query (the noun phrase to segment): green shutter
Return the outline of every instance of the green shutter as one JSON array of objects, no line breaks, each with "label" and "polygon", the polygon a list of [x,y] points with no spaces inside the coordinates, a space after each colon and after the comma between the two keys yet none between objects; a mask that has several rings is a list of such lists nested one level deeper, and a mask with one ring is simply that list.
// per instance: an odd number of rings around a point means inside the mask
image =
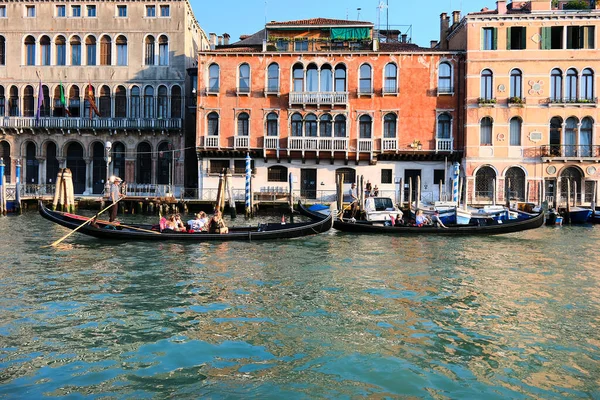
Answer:
[{"label": "green shutter", "polygon": [[492,50],[497,50],[497,28],[493,28],[493,41]]},{"label": "green shutter", "polygon": [[522,28],[521,41],[521,49],[526,49],[526,45],[527,29],[528,28],[524,27]]},{"label": "green shutter", "polygon": [[551,49],[551,28],[549,27],[542,27],[541,30],[541,37],[542,35],[541,42],[541,48],[546,50]]},{"label": "green shutter", "polygon": [[507,50],[511,50],[511,36],[512,30],[509,26],[509,28],[507,28]]}]

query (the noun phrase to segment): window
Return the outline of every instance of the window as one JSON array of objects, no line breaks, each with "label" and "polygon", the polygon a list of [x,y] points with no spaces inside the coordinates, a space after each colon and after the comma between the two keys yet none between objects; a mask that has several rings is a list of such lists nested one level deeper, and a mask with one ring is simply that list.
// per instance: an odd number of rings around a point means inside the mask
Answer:
[{"label": "window", "polygon": [[66,65],[66,40],[64,36],[60,35],[58,36],[57,36],[55,40],[56,58],[56,65]]},{"label": "window", "polygon": [[433,176],[434,176],[433,180],[434,184],[440,185],[441,184],[443,185],[445,181],[446,177],[445,176],[445,170],[443,169],[434,169],[434,173]]},{"label": "window", "polygon": [[582,121],[580,129],[580,137],[579,141],[580,147],[580,156],[585,157],[591,157],[592,136],[592,132],[593,120],[589,117],[585,117]]},{"label": "window", "polygon": [[437,133],[437,139],[451,139],[451,118],[449,114],[443,113],[438,116]]},{"label": "window", "polygon": [[333,91],[333,74],[331,66],[327,64],[321,66],[320,77],[320,92],[328,93]]},{"label": "window", "polygon": [[295,41],[294,46],[294,50],[297,51],[308,51],[308,40],[301,40],[299,41]]},{"label": "window", "polygon": [[384,94],[389,93],[393,94],[397,93],[397,66],[392,63],[388,63],[384,69],[384,83],[383,92]]},{"label": "window", "polygon": [[594,26],[567,26],[567,49],[594,49]]},{"label": "window", "polygon": [[304,75],[303,66],[300,64],[295,64],[293,67],[293,91],[296,92],[303,92],[304,90]]},{"label": "window", "polygon": [[579,121],[576,117],[571,117],[566,120],[565,129],[564,140],[565,138],[564,147],[565,152],[564,156],[571,157],[576,156],[577,152],[577,147],[576,149],[577,141],[577,126]]},{"label": "window", "polygon": [[143,184],[150,184],[152,181],[152,149],[150,144],[146,142],[138,143],[137,149],[136,166],[136,183]]},{"label": "window", "polygon": [[146,37],[145,42],[145,65],[155,65],[155,49],[154,51],[155,43],[155,38],[151,35],[150,35]]},{"label": "window", "polygon": [[146,5],[146,17],[155,17],[156,15],[156,9],[154,5]]},{"label": "window", "polygon": [[182,118],[182,103],[181,88],[178,86],[173,86],[171,90],[171,118]]},{"label": "window", "polygon": [[86,54],[87,60],[86,64],[90,66],[96,65],[96,41],[95,37],[89,35],[86,39]]},{"label": "window", "polygon": [[335,92],[345,92],[346,90],[346,71],[345,66],[341,65],[335,67]]},{"label": "window", "polygon": [[69,94],[69,113],[70,111],[72,117],[79,117],[80,115],[80,92],[78,86],[74,85],[70,87]]},{"label": "window", "polygon": [[103,35],[100,41],[100,65],[111,65],[112,61],[112,56],[111,52],[112,46],[110,37],[106,35]]},{"label": "window", "polygon": [[29,18],[34,18],[36,15],[36,10],[34,5],[26,5],[26,12],[25,16]]},{"label": "window", "polygon": [[309,92],[317,92],[318,90],[318,70],[316,65],[314,64],[309,64],[307,68],[306,75],[306,91]]},{"label": "window", "polygon": [[[244,174],[245,176],[246,168],[246,164],[245,160],[234,160],[234,169],[233,173],[236,174]],[[254,170],[254,160],[251,160],[251,169]]]},{"label": "window", "polygon": [[392,169],[382,169],[381,172],[381,184],[389,184],[393,183],[392,178]]},{"label": "window", "polygon": [[513,117],[510,121],[510,145],[513,146],[521,146],[521,139],[522,123],[521,119],[517,117]]},{"label": "window", "polygon": [[340,168],[336,170],[336,183],[337,181],[337,177],[341,175],[343,175],[343,182],[344,184],[348,184],[355,183],[356,181],[356,172],[354,169],[348,168]]},{"label": "window", "polygon": [[507,50],[522,50],[526,48],[526,27],[511,27],[506,30],[507,34]]},{"label": "window", "polygon": [[492,70],[486,69],[482,71],[481,78],[481,86],[480,91],[481,89],[480,97],[484,100],[489,100],[493,99],[493,75]]},{"label": "window", "polygon": [[166,86],[162,85],[158,87],[157,104],[157,117],[159,118],[166,119],[168,116],[168,92]]},{"label": "window", "polygon": [[453,92],[452,81],[452,72],[451,65],[447,62],[443,62],[439,64],[438,77],[438,93],[445,94]]},{"label": "window", "polygon": [[9,94],[9,101],[8,105],[9,109],[9,116],[18,116],[19,114],[19,101],[18,90],[16,86],[12,86],[10,89]]},{"label": "window", "polygon": [[509,93],[511,100],[522,99],[522,72],[518,69],[513,69],[510,74],[510,93]]},{"label": "window", "polygon": [[346,136],[346,117],[343,115],[337,115],[334,119],[334,136],[337,137],[345,138]]},{"label": "window", "polygon": [[272,112],[267,115],[267,136],[278,136],[278,117],[276,113]]},{"label": "window", "polygon": [[362,115],[359,119],[359,138],[362,139],[369,139],[372,137],[371,133],[372,123],[371,125],[372,120],[370,116],[366,115]]},{"label": "window", "polygon": [[284,40],[277,40],[276,45],[277,52],[278,51],[287,51],[288,49],[288,42]]},{"label": "window", "polygon": [[308,137],[316,137],[317,135],[317,117],[313,114],[308,114],[305,118],[305,136]]},{"label": "window", "polygon": [[567,71],[566,81],[565,92],[566,101],[576,101],[577,99],[578,74],[575,69],[572,68]]},{"label": "window", "polygon": [[359,71],[360,78],[359,79],[359,93],[364,94],[372,94],[371,73],[371,66],[368,64],[364,64],[360,66]]},{"label": "window", "polygon": [[563,26],[555,26],[553,27],[542,27],[541,30],[542,34],[541,37],[541,49],[563,49]]},{"label": "window", "polygon": [[245,112],[243,112],[238,115],[237,128],[237,135],[240,136],[248,136],[249,134],[249,114]]},{"label": "window", "polygon": [[273,63],[271,64],[270,64],[267,70],[267,91],[270,92],[278,92],[279,90],[279,67],[277,63]]},{"label": "window", "polygon": [[71,8],[71,16],[74,17],[81,17],[81,6],[79,5],[72,5]]},{"label": "window", "polygon": [[303,122],[302,117],[300,114],[296,113],[292,115],[291,120],[291,136],[296,137],[301,137],[303,134]]},{"label": "window", "polygon": [[120,17],[127,17],[127,6],[125,5],[117,5],[117,16]]},{"label": "window", "polygon": [[592,70],[588,68],[583,70],[581,81],[580,98],[581,100],[594,101],[594,74]]},{"label": "window", "polygon": [[87,17],[96,17],[96,6],[94,5],[87,5],[86,7],[86,11]]},{"label": "window", "polygon": [[125,36],[121,35],[116,38],[117,65],[120,66],[124,66],[128,65],[128,56],[127,39]]},{"label": "window", "polygon": [[480,125],[480,145],[492,145],[492,119],[489,117],[485,117],[481,120]]},{"label": "window", "polygon": [[81,42],[79,37],[77,36],[73,36],[70,41],[71,51],[71,65],[81,65]]},{"label": "window", "polygon": [[221,173],[226,169],[230,168],[230,161],[228,160],[210,160],[210,166],[209,173]]},{"label": "window", "polygon": [[397,118],[395,114],[389,113],[384,116],[384,128],[383,137],[386,138],[396,138],[396,129],[397,123],[396,125]]},{"label": "window", "polygon": [[154,88],[150,86],[147,86],[144,90],[144,118],[154,118]]},{"label": "window", "polygon": [[497,28],[482,28],[482,50],[497,50]]},{"label": "window", "polygon": [[35,65],[35,61],[36,47],[35,40],[33,36],[27,36],[24,41],[25,48],[26,54],[26,59],[25,61],[26,65]]},{"label": "window", "polygon": [[91,120],[93,113],[92,115],[93,110],[90,103],[90,97],[95,100],[95,88],[91,86],[91,97],[89,94],[89,86],[84,86],[84,116],[89,116]]},{"label": "window", "polygon": [[170,15],[170,6],[168,5],[160,5],[160,16],[163,17],[169,17]]},{"label": "window", "polygon": [[244,63],[239,66],[239,84],[238,91],[244,93],[249,93],[250,91],[250,67],[248,64]]},{"label": "window", "polygon": [[110,88],[106,85],[101,87],[100,92],[99,102],[98,103],[99,113],[102,118],[110,118],[112,113],[111,106],[111,97]]},{"label": "window", "polygon": [[4,87],[2,86],[0,86],[0,117],[6,116],[5,115],[5,96]]},{"label": "window", "polygon": [[207,134],[210,136],[218,136],[219,134],[219,116],[216,112],[212,112],[208,114],[207,119]]},{"label": "window", "polygon": [[34,109],[34,91],[32,86],[28,85],[29,86],[26,86],[24,90],[23,103],[23,116],[28,117],[33,117],[35,112]]},{"label": "window", "polygon": [[66,6],[64,5],[57,5],[56,8],[56,17],[66,17]]},{"label": "window", "polygon": [[169,65],[169,58],[168,39],[165,35],[161,35],[159,38],[159,65],[164,66]]},{"label": "window", "polygon": [[130,118],[140,118],[141,100],[140,94],[140,89],[138,86],[134,86],[131,88],[130,97]]},{"label": "window", "polygon": [[268,168],[268,182],[287,182],[288,178],[288,171],[286,167],[282,166],[274,166]]},{"label": "window", "polygon": [[559,69],[553,69],[551,72],[551,91],[550,95],[551,97],[551,101],[557,102],[562,101],[562,90],[563,82],[562,71]]},{"label": "window", "polygon": [[209,67],[209,80],[208,91],[211,92],[219,92],[219,81],[220,67],[216,64],[211,64]]},{"label": "window", "polygon": [[7,16],[6,10],[6,6],[4,5],[0,5],[0,18],[6,18]]},{"label": "window", "polygon": [[1,36],[0,34],[0,65],[5,65],[6,63],[6,42],[4,36]]},{"label": "window", "polygon": [[47,36],[43,36],[40,38],[41,58],[41,65],[47,65],[45,66],[51,65],[51,42],[49,37]]},{"label": "window", "polygon": [[126,89],[122,86],[118,86],[115,91],[115,110],[114,114],[115,118],[127,118],[127,104]]},{"label": "window", "polygon": [[332,119],[331,115],[327,114],[325,114],[320,117],[319,129],[320,131],[319,133],[320,137],[331,137],[332,135]]}]

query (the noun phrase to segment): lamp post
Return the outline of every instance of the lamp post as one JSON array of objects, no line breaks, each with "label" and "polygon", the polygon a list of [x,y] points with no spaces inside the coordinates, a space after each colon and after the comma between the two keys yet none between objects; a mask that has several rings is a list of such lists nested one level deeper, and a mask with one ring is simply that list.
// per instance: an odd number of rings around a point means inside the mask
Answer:
[{"label": "lamp post", "polygon": [[110,178],[109,165],[111,161],[111,156],[110,152],[112,147],[112,143],[110,141],[106,141],[105,146],[106,156],[105,154],[106,166],[106,171],[105,192],[105,196],[110,196]]}]

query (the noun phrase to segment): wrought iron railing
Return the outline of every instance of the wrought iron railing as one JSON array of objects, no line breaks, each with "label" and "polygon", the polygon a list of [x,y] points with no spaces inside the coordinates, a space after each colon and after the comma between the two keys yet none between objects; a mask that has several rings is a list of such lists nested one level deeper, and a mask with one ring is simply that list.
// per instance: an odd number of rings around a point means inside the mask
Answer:
[{"label": "wrought iron railing", "polygon": [[583,98],[569,97],[551,97],[547,99],[549,104],[558,104],[562,105],[567,104],[591,104],[593,105],[598,104],[598,98],[596,97]]},{"label": "wrought iron railing", "polygon": [[539,147],[539,157],[545,157],[549,158],[558,157],[562,158],[569,157],[577,158],[586,157],[595,158],[600,157],[600,146],[596,145],[544,145]]},{"label": "wrought iron railing", "polygon": [[[55,184],[21,184],[19,187],[19,192],[21,199],[42,198],[54,196],[55,190]],[[15,200],[16,196],[16,185],[12,184],[13,185],[6,185],[5,191],[7,200]]]},{"label": "wrought iron railing", "polygon": [[70,130],[85,129],[180,129],[182,125],[182,118],[157,119],[153,118],[91,118],[63,117],[44,117],[37,119],[34,117],[4,117],[0,119],[0,127],[20,129],[41,128]]}]

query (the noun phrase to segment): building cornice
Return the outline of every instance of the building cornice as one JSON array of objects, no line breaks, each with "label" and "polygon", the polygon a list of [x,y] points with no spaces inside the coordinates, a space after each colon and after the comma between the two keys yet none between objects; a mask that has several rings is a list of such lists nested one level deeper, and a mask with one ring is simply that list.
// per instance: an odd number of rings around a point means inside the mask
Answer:
[{"label": "building cornice", "polygon": [[462,50],[448,51],[431,50],[433,51],[409,51],[387,52],[375,52],[371,51],[357,52],[264,52],[260,51],[252,52],[243,51],[239,52],[199,51],[197,55],[202,56],[258,56],[262,57],[267,56],[275,57],[277,56],[281,57],[285,56],[294,57],[317,57],[340,56],[347,57],[370,56],[396,56],[401,55],[405,56],[409,55],[422,56],[431,56],[435,55],[442,56],[451,56],[462,55],[466,52]]}]

